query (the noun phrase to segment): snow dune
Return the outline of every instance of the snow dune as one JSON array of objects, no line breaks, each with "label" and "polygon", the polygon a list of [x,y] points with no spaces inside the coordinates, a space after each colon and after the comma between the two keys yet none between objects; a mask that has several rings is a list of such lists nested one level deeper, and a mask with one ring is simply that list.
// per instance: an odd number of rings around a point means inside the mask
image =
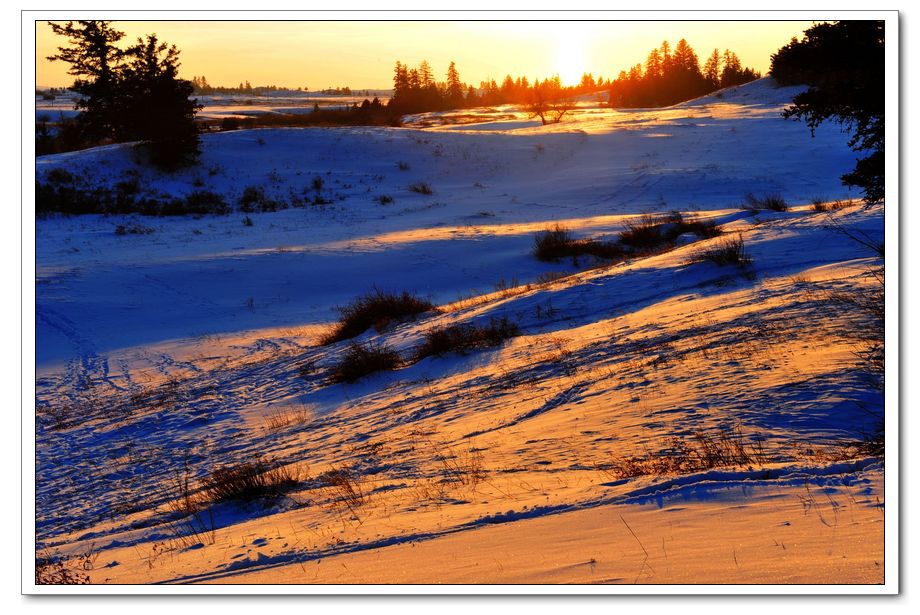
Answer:
[{"label": "snow dune", "polygon": [[[830,219],[881,241],[885,209],[855,204],[820,215],[809,208],[811,198],[847,199],[838,177],[854,164],[844,134],[829,126],[812,138],[803,126],[778,117],[794,91],[763,80],[667,109],[619,111],[585,103],[565,122],[543,128],[521,118],[416,128],[271,129],[205,135],[201,165],[167,176],[136,165],[128,145],[39,158],[37,176],[62,167],[96,185],[112,185],[133,171],[146,191],[180,195],[207,188],[235,203],[247,186],[259,186],[279,201],[319,191],[329,204],[254,214],[192,218],[84,217],[39,219],[36,225],[37,406],[68,409],[80,419],[57,430],[41,419],[37,432],[37,539],[64,554],[98,549],[92,582],[369,583],[877,583],[883,580],[884,463],[874,458],[832,463],[833,443],[872,427],[865,410],[881,400],[854,363],[854,316],[826,297],[869,287],[879,258],[829,226]],[[334,308],[375,287],[424,295],[443,308],[418,320],[364,333],[360,341],[385,342],[407,357],[431,327],[508,317],[522,335],[493,350],[434,358],[346,385],[324,379],[347,345],[317,346],[318,334],[338,316]],[[593,269],[590,261],[543,263],[530,256],[534,234],[559,221],[580,237],[614,238],[636,215],[673,211],[717,222],[729,233],[741,233],[754,263],[749,270],[691,262],[694,254],[722,239],[695,241],[665,253]],[[185,522],[170,511],[176,472],[188,458],[195,481],[217,466],[241,463],[257,454],[302,470],[305,478],[292,493],[271,504],[215,503]],[[766,452],[757,463],[679,476],[619,476],[617,461],[738,426]],[[336,468],[350,468],[365,496],[358,508],[343,507],[340,495],[316,477]],[[739,209],[747,194],[781,193],[792,206],[789,212],[752,212]],[[154,228],[151,234],[118,236],[113,228],[132,221]],[[269,419],[296,411],[299,419],[279,428]],[[409,190],[416,181],[431,185],[431,196]]]}]

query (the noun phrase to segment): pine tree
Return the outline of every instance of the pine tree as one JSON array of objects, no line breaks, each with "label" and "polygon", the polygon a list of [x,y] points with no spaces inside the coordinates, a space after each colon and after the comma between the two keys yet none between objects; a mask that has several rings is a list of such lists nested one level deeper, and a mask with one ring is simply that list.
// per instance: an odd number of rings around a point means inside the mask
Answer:
[{"label": "pine tree", "polygon": [[717,88],[721,85],[720,72],[720,68],[721,58],[719,50],[716,48],[707,60],[703,69],[703,77],[711,84],[713,88]]},{"label": "pine tree", "polygon": [[[463,85],[461,81],[454,61],[451,61],[447,72],[446,91],[447,97],[451,105],[458,108],[462,104],[463,98]],[[493,80],[492,85],[495,85]]]},{"label": "pine tree", "polygon": [[[178,49],[158,41],[155,35],[148,36],[146,40],[139,39],[136,45],[124,50],[115,46],[125,35],[111,28],[104,20],[50,25],[55,33],[69,38],[70,47],[59,47],[59,53],[47,59],[54,61],[60,60],[70,64],[69,73],[79,77],[72,88],[82,95],[77,105],[82,111],[77,120],[84,139],[91,143],[106,139],[118,141],[141,141],[150,149],[152,161],[158,165],[172,168],[193,161],[198,155],[199,139],[194,116],[201,107],[190,97],[194,90],[192,82],[178,78]],[[200,83],[207,85],[203,76]]]},{"label": "pine tree", "polygon": [[139,39],[136,45],[127,51],[130,63],[124,72],[124,80],[126,124],[129,138],[146,142],[153,162],[162,168],[176,168],[193,162],[199,154],[200,141],[194,115],[202,108],[190,97],[194,91],[191,82],[178,78],[179,52],[177,48],[158,41],[155,33],[144,40]]},{"label": "pine tree", "polygon": [[812,132],[824,121],[836,121],[851,131],[850,147],[855,151],[869,152],[868,156],[858,159],[854,170],[842,176],[843,184],[862,188],[868,202],[878,202],[885,198],[885,23],[881,21],[841,21],[830,23],[819,23],[805,31],[805,37],[800,41],[794,39],[771,57],[771,74],[781,85],[808,84],[809,89],[793,97],[793,105],[782,112],[784,117],[805,121]]},{"label": "pine tree", "polygon": [[78,126],[85,139],[92,141],[107,139],[118,140],[121,130],[117,114],[120,107],[119,94],[119,72],[124,54],[115,44],[124,37],[124,33],[113,29],[107,21],[69,21],[64,25],[48,22],[54,33],[68,38],[69,47],[59,47],[57,54],[46,57],[51,61],[62,61],[71,65],[67,73],[78,77],[70,88],[81,96],[76,105],[81,111],[77,121]]}]

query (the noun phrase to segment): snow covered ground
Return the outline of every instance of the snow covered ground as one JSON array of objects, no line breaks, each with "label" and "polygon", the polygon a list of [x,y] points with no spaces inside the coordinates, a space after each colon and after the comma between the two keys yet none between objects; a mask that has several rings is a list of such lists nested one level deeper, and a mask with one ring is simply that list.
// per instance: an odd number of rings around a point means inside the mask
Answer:
[{"label": "snow covered ground", "polygon": [[[832,298],[871,287],[878,257],[834,227],[883,239],[884,209],[857,204],[816,214],[811,199],[849,199],[838,178],[854,165],[845,134],[828,125],[811,138],[805,126],[778,117],[794,92],[763,80],[668,109],[616,111],[586,101],[562,123],[543,127],[512,108],[471,111],[478,123],[415,116],[406,128],[276,129],[207,134],[200,165],[168,176],[136,164],[129,145],[38,158],[37,177],[61,167],[95,185],[113,185],[131,175],[151,194],[213,190],[234,204],[250,185],[285,203],[320,196],[320,203],[276,212],[178,218],[128,216],[51,218],[36,221],[37,541],[52,552],[89,556],[92,583],[881,583],[884,579],[884,460],[873,458],[838,459],[835,444],[871,430],[881,399],[857,364],[859,316]],[[416,321],[365,332],[358,340],[386,342],[406,357],[431,327],[508,317],[522,333],[499,348],[424,360],[350,384],[328,384],[327,374],[349,344],[317,345],[344,303],[374,289],[415,292],[441,307]],[[614,239],[637,214],[672,212],[718,222],[728,233],[741,233],[754,264],[747,268],[691,262],[693,254],[724,239],[681,240],[673,251],[597,268],[592,261],[544,263],[531,256],[534,235],[558,221],[580,237]],[[301,473],[297,487],[275,502],[205,504],[191,516],[176,512],[186,468],[192,490],[214,468],[242,463],[258,455]],[[674,450],[675,438],[692,443],[739,433],[758,455],[749,463],[679,474],[623,475],[623,460]],[[741,210],[746,194],[780,193],[792,206],[786,213]],[[329,470],[348,470],[355,495],[322,479]],[[116,226],[148,226],[149,234],[115,234]],[[423,181],[432,194],[410,190]]]}]

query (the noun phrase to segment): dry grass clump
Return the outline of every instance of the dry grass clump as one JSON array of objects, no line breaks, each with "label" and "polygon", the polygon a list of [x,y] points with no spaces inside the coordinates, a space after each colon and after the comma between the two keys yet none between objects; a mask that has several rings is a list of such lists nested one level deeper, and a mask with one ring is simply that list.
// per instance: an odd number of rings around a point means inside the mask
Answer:
[{"label": "dry grass clump", "polygon": [[210,502],[221,502],[237,500],[248,501],[265,498],[279,497],[296,486],[302,480],[300,470],[294,466],[274,466],[260,459],[234,466],[222,466],[212,470],[203,482],[202,493]]},{"label": "dry grass clump", "polygon": [[408,190],[419,194],[428,195],[433,195],[433,190],[429,184],[425,182],[417,182],[408,186]]},{"label": "dry grass clump", "polygon": [[371,327],[381,330],[391,323],[409,320],[425,312],[436,310],[436,306],[429,301],[415,296],[404,290],[401,294],[389,293],[376,289],[370,293],[355,299],[349,305],[339,308],[340,318],[331,331],[323,337],[320,343],[326,345],[356,337]]},{"label": "dry grass clump", "polygon": [[453,352],[464,354],[470,351],[495,347],[500,345],[506,340],[519,335],[519,327],[505,316],[500,319],[492,319],[485,325],[463,324],[429,330],[425,335],[424,342],[414,351],[413,360],[418,361],[430,356],[440,356]]},{"label": "dry grass clump", "polygon": [[624,254],[622,248],[613,242],[607,242],[589,239],[575,239],[568,228],[557,224],[552,227],[538,233],[534,239],[533,255],[539,260],[547,262],[569,257],[590,256],[607,260],[619,258]]},{"label": "dry grass clump", "polygon": [[787,211],[789,208],[787,203],[783,197],[777,193],[773,193],[767,194],[762,197],[757,197],[752,193],[748,193],[745,197],[745,203],[742,208],[756,211],[767,210],[781,212]]},{"label": "dry grass clump", "polygon": [[35,557],[35,585],[69,585],[90,584],[89,576],[69,566],[69,560],[59,556],[56,556],[46,549]]},{"label": "dry grass clump", "polygon": [[700,251],[691,256],[689,263],[710,262],[719,266],[734,265],[745,267],[751,264],[752,260],[746,251],[743,239],[740,234],[735,237],[730,239],[726,239],[715,245],[706,249]]},{"label": "dry grass clump", "polygon": [[323,485],[335,502],[342,504],[355,515],[357,509],[369,502],[369,497],[355,472],[348,468],[333,468],[318,477],[319,483]]},{"label": "dry grass clump", "polygon": [[480,451],[473,449],[462,450],[458,452],[449,449],[445,452],[439,450],[435,456],[442,468],[443,474],[450,480],[472,489],[485,479],[487,475],[483,464],[483,458]]},{"label": "dry grass clump", "polygon": [[298,407],[286,410],[280,410],[268,414],[265,419],[265,428],[269,431],[280,431],[292,425],[299,425],[307,423],[312,419],[312,412],[306,406],[300,405]]},{"label": "dry grass clump", "polygon": [[341,360],[333,367],[329,375],[329,381],[333,383],[352,383],[366,376],[376,372],[393,370],[399,368],[402,364],[402,360],[397,352],[385,344],[379,343],[365,345],[353,343],[349,346]]},{"label": "dry grass clump", "polygon": [[768,462],[767,456],[763,450],[761,440],[754,438],[746,438],[740,425],[730,428],[724,428],[715,434],[708,434],[698,430],[690,439],[673,438],[668,441],[666,447],[658,452],[638,456],[615,458],[613,462],[599,469],[618,479],[646,475],[687,474],[720,467],[727,467],[761,465]]},{"label": "dry grass clump", "polygon": [[666,216],[657,218],[647,215],[626,222],[624,231],[620,232],[619,239],[620,243],[641,254],[659,251],[673,245],[678,236],[691,232],[701,238],[713,238],[723,233],[721,227],[712,221],[704,221],[685,218],[679,211],[674,211]]}]

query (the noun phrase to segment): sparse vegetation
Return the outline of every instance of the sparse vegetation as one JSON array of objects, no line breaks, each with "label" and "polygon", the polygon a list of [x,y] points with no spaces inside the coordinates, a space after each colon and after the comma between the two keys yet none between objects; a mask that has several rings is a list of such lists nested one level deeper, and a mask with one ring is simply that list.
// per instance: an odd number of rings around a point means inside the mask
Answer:
[{"label": "sparse vegetation", "polygon": [[761,438],[753,437],[745,437],[740,423],[730,428],[724,428],[713,434],[697,430],[690,439],[682,438],[670,438],[663,449],[655,453],[649,452],[643,455],[637,456],[615,458],[612,462],[600,465],[600,469],[615,478],[628,478],[645,475],[687,474],[713,468],[761,465],[769,461],[763,447]]},{"label": "sparse vegetation", "polygon": [[690,263],[701,262],[710,262],[719,266],[734,265],[745,267],[751,264],[752,260],[746,251],[743,239],[740,233],[733,238],[721,240],[720,242],[712,246],[697,252],[691,257]]},{"label": "sparse vegetation", "polygon": [[387,371],[396,369],[402,365],[402,361],[398,353],[383,343],[363,344],[353,343],[348,347],[340,361],[333,367],[329,375],[329,381],[333,383],[353,383],[368,375],[381,371]]},{"label": "sparse vegetation", "polygon": [[784,212],[789,209],[788,204],[782,196],[776,193],[767,194],[761,197],[757,197],[752,193],[745,194],[745,202],[742,208],[757,212],[758,211],[767,210],[779,212]]},{"label": "sparse vegetation", "polygon": [[415,296],[404,290],[401,294],[389,293],[376,289],[372,292],[357,298],[346,306],[339,308],[340,316],[339,322],[321,339],[321,344],[325,345],[356,337],[371,327],[381,330],[393,322],[405,321],[425,312],[436,310],[436,306],[429,301]]},{"label": "sparse vegetation", "polygon": [[433,195],[433,190],[429,184],[424,182],[417,182],[408,186],[408,190],[419,194],[428,195]]},{"label": "sparse vegetation", "polygon": [[394,201],[394,197],[387,195],[378,195],[374,200],[379,204],[383,205],[392,204]]},{"label": "sparse vegetation", "polygon": [[35,585],[81,585],[90,583],[88,576],[70,565],[69,559],[54,555],[49,550],[44,550],[35,557]]},{"label": "sparse vegetation", "polygon": [[302,425],[308,423],[313,418],[313,414],[308,407],[301,405],[297,407],[284,410],[280,410],[269,413],[265,418],[265,429],[272,432],[279,431],[293,425]]},{"label": "sparse vegetation", "polygon": [[433,329],[427,332],[423,343],[414,351],[413,360],[418,361],[429,356],[441,356],[445,354],[454,352],[464,354],[470,351],[500,346],[504,341],[518,335],[520,330],[517,325],[509,321],[506,316],[499,319],[491,319],[486,325],[463,324]]},{"label": "sparse vegetation", "polygon": [[556,223],[556,225],[537,234],[534,240],[533,255],[539,260],[549,262],[556,261],[562,258],[585,256],[592,256],[600,259],[612,260],[623,256],[623,250],[615,243],[589,239],[575,239],[570,230]]},{"label": "sparse vegetation", "polygon": [[256,459],[252,461],[233,466],[222,466],[213,470],[203,481],[202,492],[207,499],[213,502],[220,502],[236,500],[249,501],[265,498],[279,497],[297,485],[302,480],[300,472],[295,466],[275,466],[261,459]]},{"label": "sparse vegetation", "polygon": [[263,188],[255,186],[249,186],[244,189],[239,201],[239,210],[244,213],[263,212],[272,212],[286,208],[285,204],[277,200],[267,197]]},{"label": "sparse vegetation", "polygon": [[119,236],[130,235],[143,235],[155,233],[155,229],[138,223],[130,223],[125,225],[116,225],[115,234]]},{"label": "sparse vegetation", "polygon": [[324,485],[335,502],[343,504],[352,514],[356,514],[357,509],[368,503],[369,497],[355,473],[351,468],[333,468],[318,477],[319,482]]}]

